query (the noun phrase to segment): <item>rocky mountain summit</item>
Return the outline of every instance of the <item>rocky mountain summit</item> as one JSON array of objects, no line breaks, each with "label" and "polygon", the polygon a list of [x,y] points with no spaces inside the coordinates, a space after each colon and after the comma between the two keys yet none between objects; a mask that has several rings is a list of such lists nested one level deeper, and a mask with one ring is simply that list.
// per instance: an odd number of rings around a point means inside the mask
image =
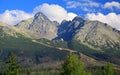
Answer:
[{"label": "rocky mountain summit", "polygon": [[80,16],[76,16],[72,21],[66,21],[64,20],[61,24],[60,26],[59,24],[58,31],[58,37],[56,38],[61,38],[65,40],[65,41],[69,41],[72,40],[73,36],[74,37],[76,31],[79,30],[80,30],[80,28],[84,25],[84,21]]},{"label": "rocky mountain summit", "polygon": [[19,29],[21,29],[21,31],[25,31],[28,35],[35,39],[44,38],[51,40],[58,40],[63,39],[65,41],[77,40],[78,41],[81,43],[90,47],[95,47],[93,48],[101,49],[98,47],[105,48],[119,48],[120,46],[120,32],[117,30],[108,25],[108,24],[97,21],[84,20],[84,19],[79,16],[77,16],[71,21],[69,21],[63,20],[61,24],[59,24],[55,21],[53,22],[48,19],[43,13],[39,12],[35,14],[35,16],[27,20],[23,21],[22,21],[18,24],[15,26]]},{"label": "rocky mountain summit", "polygon": [[[39,63],[39,58],[43,56],[38,56],[40,55],[44,55],[44,51],[47,55],[50,53],[50,51],[54,49],[51,53],[50,56],[56,54],[57,55],[52,58],[57,57],[58,54],[63,54],[62,49],[64,49],[68,51],[71,50],[78,52],[80,52],[84,54],[89,55],[93,58],[113,62],[119,65],[120,61],[117,60],[120,60],[120,31],[117,30],[109,25],[108,24],[97,21],[86,20],[80,17],[81,16],[77,16],[71,21],[63,20],[60,24],[55,21],[50,21],[43,13],[39,12],[35,14],[35,16],[26,20],[21,21],[21,22],[14,26],[11,26],[4,23],[0,22],[0,50],[1,52],[6,50],[7,51],[3,53],[10,52],[7,50],[14,51],[19,51],[19,53],[25,53],[29,55],[34,57],[34,54],[37,58],[37,59]],[[57,52],[56,49],[59,50],[60,53]],[[60,56],[59,56],[60,58],[62,57]]]},{"label": "rocky mountain summit", "polygon": [[[57,36],[57,25],[59,25],[55,22],[50,21],[43,13],[39,12],[37,13],[36,13],[34,17],[24,21],[22,21],[18,24],[15,26],[17,27],[27,32],[28,32],[28,35],[29,33],[32,37],[33,38],[37,39],[41,38],[45,38],[51,40],[55,37]],[[32,36],[33,35],[35,36]]]},{"label": "rocky mountain summit", "polygon": [[33,22],[30,24],[28,29],[30,29],[32,31],[36,32],[39,36],[41,38],[51,39],[57,36],[57,28],[54,22],[50,21],[45,15],[39,12],[40,13],[37,13],[34,17]]},{"label": "rocky mountain summit", "polygon": [[113,48],[117,46],[119,46],[120,48],[120,34],[113,29],[115,28],[113,28],[108,25],[104,23],[102,23],[98,21],[85,21],[84,25],[80,30],[76,31],[76,33],[74,37],[72,38],[76,40],[80,40],[81,42],[85,44],[85,43],[91,45],[95,47],[102,47]]},{"label": "rocky mountain summit", "polygon": [[116,48],[118,47],[119,49],[120,45],[120,32],[117,30],[109,26],[108,24],[97,21],[93,21],[87,20],[82,19],[80,16],[75,17],[72,21],[63,21],[59,27],[58,30],[58,37],[56,38],[60,39],[61,38],[66,41],[75,40],[81,41],[79,42],[81,43],[88,46],[92,46],[98,48],[96,47],[100,48],[98,47],[105,48],[112,48],[116,47]]}]

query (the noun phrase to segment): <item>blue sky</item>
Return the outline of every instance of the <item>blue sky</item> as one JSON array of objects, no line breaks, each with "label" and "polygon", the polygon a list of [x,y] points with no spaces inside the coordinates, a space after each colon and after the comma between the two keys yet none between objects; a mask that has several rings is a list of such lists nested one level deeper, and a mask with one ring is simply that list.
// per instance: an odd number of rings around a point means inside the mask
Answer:
[{"label": "blue sky", "polygon": [[1,0],[0,2],[0,6],[1,10],[0,8],[0,13],[4,12],[6,9],[11,10],[16,10],[14,9],[21,10],[22,10],[26,12],[33,12],[33,10],[35,7],[40,5],[44,3],[53,4],[58,4],[62,6],[66,6],[63,4],[65,4],[64,1],[60,0],[12,0],[14,1],[8,0]]},{"label": "blue sky", "polygon": [[[86,3],[88,1],[96,2],[97,3],[101,4],[101,5],[106,3],[109,2],[116,1],[114,2],[119,2],[120,4],[120,0],[12,0],[14,1],[8,0],[1,0],[0,2],[0,6],[1,10],[0,8],[0,13],[2,13],[6,10],[17,10],[15,9],[20,10],[22,10],[26,12],[32,13],[34,8],[37,6],[38,6],[44,3],[53,4],[57,4],[65,8],[67,11],[74,12],[79,15],[82,14],[87,13],[87,12],[81,10],[81,9],[78,5],[78,8],[70,8],[72,9],[68,8],[67,7],[67,2],[72,1],[81,2],[82,3]],[[100,11],[106,14],[112,11],[110,10],[104,10],[106,9],[102,10],[104,9],[93,7],[97,11],[103,10],[104,11]],[[114,13],[115,11],[118,15],[120,12],[119,10],[118,10],[114,10]],[[82,11],[82,13],[80,12]]]},{"label": "blue sky", "polygon": [[78,15],[84,18],[87,18],[91,20],[99,20],[99,21],[107,23],[113,27],[117,29],[120,29],[120,21],[119,23],[120,15],[120,0],[11,0],[0,0],[0,21],[4,22],[11,25],[15,25],[16,24],[22,20],[27,19],[33,16],[37,12],[43,12],[49,19],[53,21],[53,20],[57,20],[59,23],[64,19],[68,20],[72,20],[76,15]]}]

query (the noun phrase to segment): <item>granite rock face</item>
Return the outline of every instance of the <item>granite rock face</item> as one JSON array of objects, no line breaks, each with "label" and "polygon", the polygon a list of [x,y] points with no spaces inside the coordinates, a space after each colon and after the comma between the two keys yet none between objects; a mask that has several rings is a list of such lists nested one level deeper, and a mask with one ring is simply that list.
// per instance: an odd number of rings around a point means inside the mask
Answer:
[{"label": "granite rock face", "polygon": [[50,40],[55,39],[53,40],[58,40],[63,39],[61,40],[68,41],[74,40],[81,41],[79,42],[88,46],[97,47],[95,48],[100,47],[105,48],[103,47],[114,48],[116,46],[120,47],[120,31],[117,30],[111,27],[105,23],[99,22],[100,21],[95,21],[85,20],[79,16],[76,16],[72,21],[68,21],[64,20],[60,24],[55,21],[53,21],[53,22],[48,19],[43,13],[39,12],[35,14],[35,16],[27,20],[23,21],[16,25],[16,27],[22,31],[26,32],[30,37],[36,39],[45,38]]},{"label": "granite rock face", "polygon": [[99,22],[100,21],[95,21],[85,20],[78,16],[77,16],[71,21],[66,21],[64,20],[61,24],[58,29],[58,37],[56,38],[61,39],[62,39],[66,41],[77,40],[81,42],[81,43],[86,45],[88,46],[92,46],[97,48],[98,47],[105,48],[103,47],[107,48],[105,47],[110,48],[114,48],[116,46],[120,47],[120,31],[117,30],[111,27],[105,23]]},{"label": "granite rock face", "polygon": [[[15,26],[25,31],[33,37],[32,38],[38,39],[41,38],[45,38],[51,40],[55,37],[57,36],[57,27],[58,23],[57,22],[53,22],[48,19],[43,13],[40,12],[36,13],[34,17],[27,20],[23,21]],[[35,36],[32,36],[33,34]]]},{"label": "granite rock face", "polygon": [[76,34],[73,39],[76,39],[81,41],[81,42],[90,44],[96,46],[108,47],[112,48],[118,44],[119,46],[120,42],[120,34],[118,32],[108,25],[104,23],[102,23],[98,21],[86,21],[84,25],[81,30],[77,31]]},{"label": "granite rock face", "polygon": [[36,32],[39,36],[39,38],[43,38],[50,39],[50,40],[57,36],[57,28],[55,24],[56,23],[54,23],[48,19],[45,15],[39,12],[40,13],[37,13],[34,17],[33,21],[29,26],[29,30]]},{"label": "granite rock face", "polygon": [[62,21],[61,25],[59,25],[58,30],[58,37],[56,37],[60,39],[61,38],[65,40],[65,41],[69,41],[72,40],[73,36],[74,37],[76,31],[81,29],[81,28],[84,24],[84,18],[83,20],[80,16],[76,16],[72,21],[65,21],[67,20]]}]

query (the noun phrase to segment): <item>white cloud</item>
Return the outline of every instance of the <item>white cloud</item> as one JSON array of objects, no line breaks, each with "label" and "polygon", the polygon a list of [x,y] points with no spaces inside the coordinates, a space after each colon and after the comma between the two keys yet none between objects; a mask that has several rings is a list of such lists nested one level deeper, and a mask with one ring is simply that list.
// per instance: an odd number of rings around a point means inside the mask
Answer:
[{"label": "white cloud", "polygon": [[111,1],[113,2],[108,2],[104,4],[104,8],[113,9],[113,7],[115,7],[119,9],[120,9],[120,3],[119,2]]},{"label": "white cloud", "polygon": [[67,12],[64,8],[56,4],[52,4],[50,5],[46,3],[45,3],[41,5],[36,7],[34,10],[34,13],[39,12],[41,12],[47,16],[50,20],[54,21],[58,21],[59,23],[63,20],[65,20],[63,19],[69,20],[73,19],[76,15],[77,14]]},{"label": "white cloud", "polygon": [[112,27],[117,29],[120,30],[120,20],[119,22],[120,18],[120,14],[112,13],[108,13],[110,14],[105,15],[101,13],[96,13],[98,14],[90,13],[92,14],[87,14],[87,18],[91,20],[96,20],[100,21],[104,23],[106,23],[112,26]]},{"label": "white cloud", "polygon": [[78,16],[76,14],[72,13],[68,13],[67,15],[69,16],[65,19],[67,20],[71,20],[76,16]]},{"label": "white cloud", "polygon": [[33,16],[33,15],[20,10],[10,10],[12,11],[6,10],[4,13],[0,14],[0,21],[1,21],[10,25],[14,25],[21,21],[22,20],[28,19],[29,18]]},{"label": "white cloud", "polygon": [[72,8],[83,7],[81,8],[88,7],[88,8],[91,7],[99,7],[100,5],[100,4],[91,0],[79,0],[81,1],[77,0],[75,1],[67,1],[67,8]]},{"label": "white cloud", "polygon": [[66,2],[66,8],[73,9],[71,8],[75,8],[84,12],[88,12],[86,13],[90,12],[89,13],[93,12],[97,12],[96,9],[97,8],[98,9],[99,7],[99,10],[102,6],[103,5],[99,3],[92,0],[68,0],[64,1]]},{"label": "white cloud", "polygon": [[78,8],[76,7],[81,6],[81,3],[76,1],[68,1],[67,4],[67,8]]},{"label": "white cloud", "polygon": [[101,5],[99,3],[90,1],[89,5],[91,6],[98,7]]},{"label": "white cloud", "polygon": [[39,6],[36,7],[33,11],[33,13],[27,13],[21,10],[7,10],[3,13],[0,14],[0,21],[4,22],[10,25],[14,25],[18,23],[22,20],[29,19],[27,18],[33,17],[33,15],[37,12],[41,12],[47,16],[50,20],[54,21],[58,21],[59,23],[63,20],[66,19],[67,20],[71,20],[76,16],[78,16],[76,14],[67,12],[64,8],[58,5],[54,4],[50,5],[46,3],[44,4],[43,4]]}]

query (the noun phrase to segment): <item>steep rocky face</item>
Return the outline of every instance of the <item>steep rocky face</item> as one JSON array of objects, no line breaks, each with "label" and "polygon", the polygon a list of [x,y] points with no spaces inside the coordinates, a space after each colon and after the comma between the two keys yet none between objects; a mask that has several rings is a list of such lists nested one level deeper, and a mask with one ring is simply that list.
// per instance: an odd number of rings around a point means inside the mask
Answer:
[{"label": "steep rocky face", "polygon": [[58,29],[58,38],[60,39],[61,38],[65,40],[66,41],[68,41],[72,40],[73,36],[74,36],[76,31],[79,30],[80,30],[80,28],[84,25],[84,21],[81,17],[77,16],[71,21],[66,21],[64,20],[61,24]]},{"label": "steep rocky face", "polygon": [[87,21],[83,24],[85,25],[78,31],[76,31],[76,33],[74,37],[73,38],[74,40],[78,40],[85,44],[90,45],[96,47],[101,47],[104,48],[102,47],[109,48],[114,48],[119,45],[120,48],[120,36],[119,32],[116,31],[118,30],[115,30],[111,27],[108,25],[104,23],[102,23],[98,21]]},{"label": "steep rocky face", "polygon": [[36,32],[29,30],[30,23],[31,24],[32,24],[34,17],[30,18],[26,20],[21,21],[21,22],[14,26],[22,32],[26,33],[27,35],[24,36],[29,36],[29,38],[36,39],[40,38],[39,37],[39,36]]},{"label": "steep rocky face", "polygon": [[76,40],[81,41],[79,42],[90,47],[93,48],[99,49],[104,48],[109,48],[107,49],[115,48],[119,49],[120,47],[120,32],[117,30],[104,23],[97,21],[95,21],[85,20],[78,16],[76,17],[71,21],[63,21],[59,27],[58,32],[58,37],[56,38],[60,39],[62,38],[63,40],[68,41],[72,40]]},{"label": "steep rocky face", "polygon": [[43,13],[40,12],[36,14],[35,15],[34,17],[27,20],[23,21],[16,25],[16,27],[22,31],[22,32],[26,32],[26,34],[30,36],[32,38],[38,39],[41,38],[45,38],[50,40],[55,39],[62,39],[66,41],[77,40],[81,42],[83,44],[97,48],[97,47],[106,48],[116,48],[114,47],[119,48],[120,46],[120,31],[117,30],[104,23],[98,22],[100,21],[95,21],[85,20],[80,17],[81,16],[76,16],[72,21],[68,21],[64,20],[61,24],[58,24],[58,23],[54,21],[55,22],[50,21]]},{"label": "steep rocky face", "polygon": [[30,30],[37,33],[39,36],[39,38],[43,38],[50,39],[50,40],[57,36],[57,27],[54,22],[50,21],[45,15],[39,12],[40,13],[37,13],[34,17],[33,21],[29,26],[29,30]]},{"label": "steep rocky face", "polygon": [[29,19],[22,21],[15,26],[21,30],[21,31],[25,31],[30,37],[34,39],[45,38],[51,40],[57,36],[57,26],[60,24],[55,21],[53,22],[48,19],[43,13],[39,12],[35,14],[35,16]]}]

